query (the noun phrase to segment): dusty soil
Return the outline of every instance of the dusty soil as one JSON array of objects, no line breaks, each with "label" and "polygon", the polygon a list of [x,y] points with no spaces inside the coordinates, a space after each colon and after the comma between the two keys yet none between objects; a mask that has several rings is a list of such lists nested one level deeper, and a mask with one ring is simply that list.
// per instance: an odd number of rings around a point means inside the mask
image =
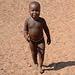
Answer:
[{"label": "dusty soil", "polygon": [[[46,46],[45,57],[44,63],[43,70],[44,68],[44,73],[41,75],[75,75],[75,0],[35,0],[38,1],[41,5],[41,17],[45,18],[46,21],[50,31],[51,39],[51,44],[49,45],[48,46],[46,42]],[[28,6],[31,1],[34,1],[32,0],[0,0],[0,75],[39,75],[41,74],[37,71],[33,69],[33,62],[31,56],[30,50],[28,42],[24,39],[23,32],[24,25],[25,19],[29,17],[29,13]],[[45,36],[45,42],[46,40],[46,34]],[[31,65],[30,67],[28,66]]]}]

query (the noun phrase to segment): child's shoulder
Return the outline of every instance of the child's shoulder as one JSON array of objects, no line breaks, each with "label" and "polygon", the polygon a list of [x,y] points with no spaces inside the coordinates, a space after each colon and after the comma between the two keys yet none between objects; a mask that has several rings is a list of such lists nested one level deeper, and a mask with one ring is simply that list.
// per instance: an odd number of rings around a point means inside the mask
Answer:
[{"label": "child's shoulder", "polygon": [[25,20],[25,21],[29,21],[31,18],[30,17]]},{"label": "child's shoulder", "polygon": [[42,17],[39,18],[43,21],[44,21],[46,20]]},{"label": "child's shoulder", "polygon": [[40,20],[43,22],[45,22],[45,19],[41,17],[40,16]]},{"label": "child's shoulder", "polygon": [[30,17],[26,19],[25,22],[25,23],[29,24],[27,23],[32,22],[30,20],[31,18]]},{"label": "child's shoulder", "polygon": [[46,20],[42,17],[38,17],[42,20]]}]

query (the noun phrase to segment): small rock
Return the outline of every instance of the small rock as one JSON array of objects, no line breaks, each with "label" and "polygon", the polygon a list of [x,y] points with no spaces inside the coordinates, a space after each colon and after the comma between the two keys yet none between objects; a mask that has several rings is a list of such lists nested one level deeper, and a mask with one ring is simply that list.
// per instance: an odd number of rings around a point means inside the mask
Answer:
[{"label": "small rock", "polygon": [[29,67],[31,67],[30,63],[28,66]]},{"label": "small rock", "polygon": [[0,69],[3,70],[3,69],[4,68]]}]

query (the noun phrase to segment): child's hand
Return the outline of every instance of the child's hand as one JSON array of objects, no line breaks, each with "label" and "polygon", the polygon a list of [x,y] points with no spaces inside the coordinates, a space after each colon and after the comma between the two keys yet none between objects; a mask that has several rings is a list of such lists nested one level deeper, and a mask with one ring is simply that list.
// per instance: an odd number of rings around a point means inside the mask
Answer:
[{"label": "child's hand", "polygon": [[27,40],[29,43],[30,41],[30,37],[28,35]]},{"label": "child's hand", "polygon": [[47,43],[48,45],[52,42],[51,41],[50,39],[47,39]]},{"label": "child's hand", "polygon": [[25,37],[28,42],[30,42],[30,36],[28,35]]}]

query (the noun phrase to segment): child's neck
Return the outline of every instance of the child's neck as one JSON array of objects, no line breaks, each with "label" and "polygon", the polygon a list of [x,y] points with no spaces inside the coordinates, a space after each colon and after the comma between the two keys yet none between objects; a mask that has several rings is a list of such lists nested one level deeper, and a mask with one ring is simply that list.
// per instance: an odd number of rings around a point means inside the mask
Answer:
[{"label": "child's neck", "polygon": [[31,17],[32,19],[37,20],[39,19],[39,17],[36,19],[35,19]]}]

